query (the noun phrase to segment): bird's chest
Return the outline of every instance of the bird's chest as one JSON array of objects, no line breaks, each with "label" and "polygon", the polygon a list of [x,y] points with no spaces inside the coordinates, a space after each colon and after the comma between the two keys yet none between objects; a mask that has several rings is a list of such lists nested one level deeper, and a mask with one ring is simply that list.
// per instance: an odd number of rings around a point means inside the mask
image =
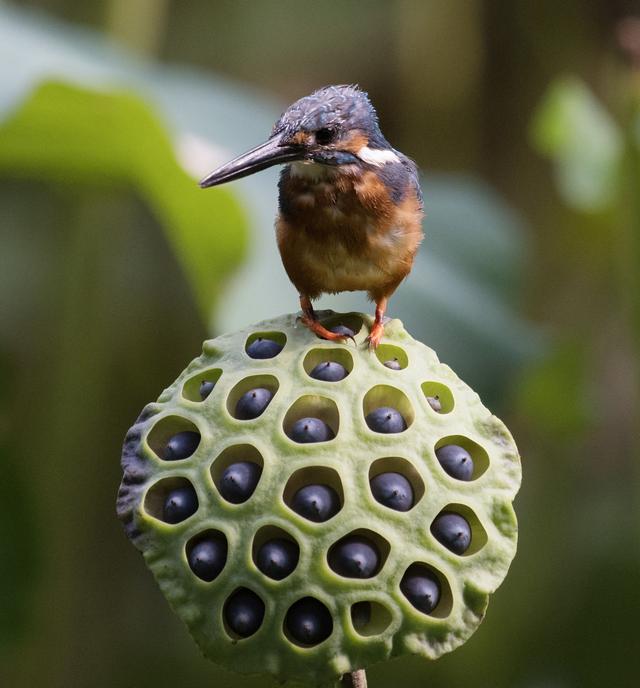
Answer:
[{"label": "bird's chest", "polygon": [[313,176],[313,172],[292,174],[281,181],[280,192],[280,209],[282,217],[298,234],[303,242],[322,245],[327,252],[339,258],[346,252],[364,252],[377,233],[386,225],[394,209],[387,190],[374,173],[340,172],[327,171],[318,176]]},{"label": "bird's chest", "polygon": [[392,226],[394,209],[387,190],[374,174],[361,175],[327,175],[319,179],[294,177],[282,180],[280,188],[280,219],[278,225],[278,244],[287,270],[295,283],[303,279],[322,286],[322,291],[340,291],[368,289],[379,280],[386,279],[396,257],[401,233]]}]

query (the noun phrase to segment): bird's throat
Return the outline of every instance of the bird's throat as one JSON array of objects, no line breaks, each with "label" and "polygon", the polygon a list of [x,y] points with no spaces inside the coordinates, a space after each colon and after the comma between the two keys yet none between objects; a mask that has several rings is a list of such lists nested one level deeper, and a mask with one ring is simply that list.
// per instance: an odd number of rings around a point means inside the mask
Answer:
[{"label": "bird's throat", "polygon": [[312,161],[296,161],[289,166],[290,176],[305,179],[311,181],[321,181],[333,177],[338,173],[338,169],[329,165],[325,165]]}]

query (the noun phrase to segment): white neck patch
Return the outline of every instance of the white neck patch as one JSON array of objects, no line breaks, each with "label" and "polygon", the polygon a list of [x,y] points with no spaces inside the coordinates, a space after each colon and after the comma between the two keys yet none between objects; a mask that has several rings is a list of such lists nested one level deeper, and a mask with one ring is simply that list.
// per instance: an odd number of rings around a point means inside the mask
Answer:
[{"label": "white neck patch", "polygon": [[363,146],[358,150],[356,154],[363,162],[377,166],[381,166],[387,163],[394,162],[399,162],[400,160],[396,153],[392,150],[388,149],[372,149],[367,146]]}]

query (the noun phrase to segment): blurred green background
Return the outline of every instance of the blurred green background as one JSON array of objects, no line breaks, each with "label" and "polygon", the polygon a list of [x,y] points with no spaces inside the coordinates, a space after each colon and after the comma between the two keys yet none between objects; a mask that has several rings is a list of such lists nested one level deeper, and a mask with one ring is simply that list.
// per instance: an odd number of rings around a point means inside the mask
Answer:
[{"label": "blurred green background", "polygon": [[[640,602],[639,415],[640,285],[640,6],[628,0],[352,0],[248,2],[225,0],[28,0],[0,3],[0,685],[22,687],[276,686],[264,678],[236,677],[205,661],[166,602],[114,516],[121,442],[127,427],[199,351],[204,337],[298,308],[296,295],[280,265],[273,236],[277,170],[203,193],[195,181],[218,163],[263,140],[280,111],[290,102],[327,83],[358,83],[372,95],[387,139],[418,162],[424,173],[427,238],[412,275],[391,301],[390,311],[455,369],[510,426],[523,454],[524,484],[516,503],[521,532],[518,556],[479,630],[465,646],[432,664],[412,657],[370,669],[370,685],[484,688],[620,688],[637,685]],[[370,309],[362,294],[323,299],[323,307]]]}]

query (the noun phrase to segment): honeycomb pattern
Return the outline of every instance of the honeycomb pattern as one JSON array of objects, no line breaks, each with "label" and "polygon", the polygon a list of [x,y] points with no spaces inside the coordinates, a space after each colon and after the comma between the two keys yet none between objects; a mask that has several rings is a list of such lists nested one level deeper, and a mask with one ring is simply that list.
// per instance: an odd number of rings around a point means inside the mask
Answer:
[{"label": "honeycomb pattern", "polygon": [[[490,593],[501,584],[516,550],[517,526],[511,503],[520,485],[520,465],[517,450],[506,427],[482,405],[477,395],[425,346],[410,337],[398,319],[387,323],[383,343],[374,354],[364,344],[372,321],[366,315],[322,313],[326,326],[342,323],[354,330],[357,346],[320,341],[289,314],[204,343],[203,352],[155,402],[148,405],[125,437],[122,462],[124,474],[116,508],[130,539],[139,548],[173,609],[179,614],[208,658],[230,669],[246,673],[269,673],[279,678],[324,684],[345,673],[402,654],[419,654],[432,660],[464,643],[482,620]],[[474,464],[467,480],[444,469],[436,452],[451,444]],[[400,412],[406,428],[399,432],[377,432],[364,419],[382,406]],[[271,400],[256,418],[243,419],[236,412],[240,398],[255,389],[267,389]],[[301,442],[291,438],[296,421],[318,419],[331,430],[321,441]],[[337,381],[315,380],[309,373],[325,360],[343,365],[347,376]],[[461,533],[443,530],[439,516],[453,513],[468,532],[470,544],[458,554]],[[374,558],[344,575],[340,555],[355,543],[355,551]],[[415,577],[438,591],[428,606],[410,596]],[[317,634],[301,638],[296,622],[307,612],[317,615]],[[310,489],[314,509],[327,500],[323,518],[308,518],[298,506]],[[240,499],[224,498],[235,474],[252,478]],[[406,492],[390,490],[403,504],[384,498],[384,475],[390,475]],[[284,568],[266,555],[286,553]]]}]

